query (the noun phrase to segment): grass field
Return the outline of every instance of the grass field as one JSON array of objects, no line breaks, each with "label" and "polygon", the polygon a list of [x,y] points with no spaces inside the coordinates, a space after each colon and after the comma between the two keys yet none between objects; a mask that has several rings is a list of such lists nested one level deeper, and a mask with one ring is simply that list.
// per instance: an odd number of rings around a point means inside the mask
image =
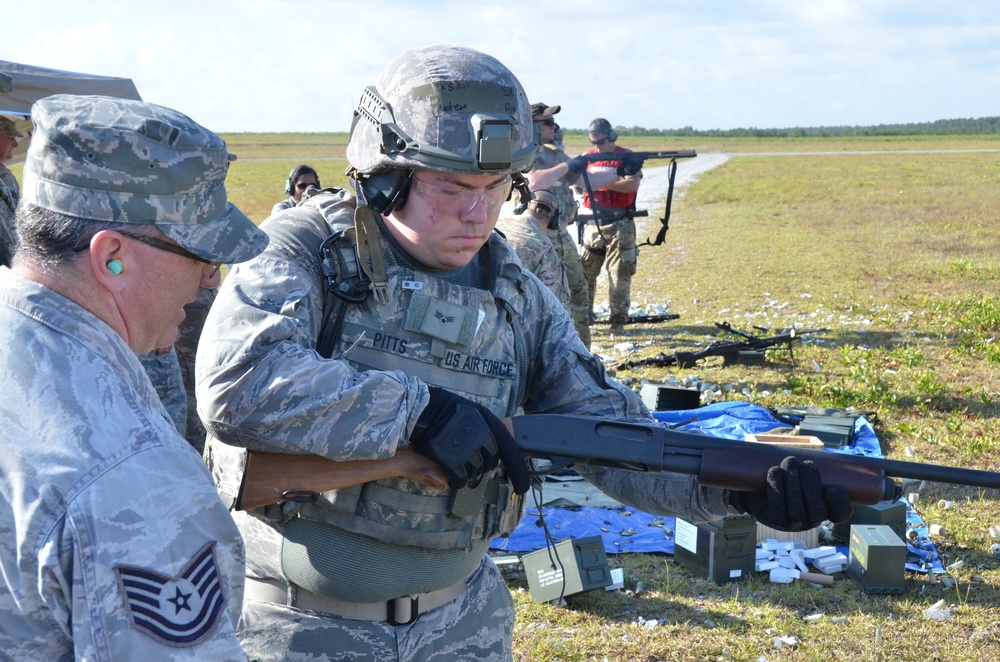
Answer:
[{"label": "grass field", "polygon": [[[633,289],[633,305],[667,304],[680,320],[631,329],[629,352],[615,348],[624,339],[607,337],[605,327],[594,327],[594,349],[609,362],[701,347],[716,338],[714,322],[729,321],[737,328],[827,328],[816,339],[797,345],[795,372],[784,353],[771,352],[764,366],[728,366],[714,359],[689,370],[645,368],[616,375],[628,384],[685,375],[731,387],[724,397],[774,405],[853,407],[877,412],[876,429],[887,457],[1000,471],[1000,302],[997,285],[1000,274],[1000,136],[857,139],[619,140],[632,149],[686,149],[735,155],[675,197],[671,228],[664,246],[643,249]],[[905,594],[865,597],[845,574],[838,575],[833,589],[768,584],[763,575],[722,587],[691,576],[667,556],[632,554],[611,557],[611,565],[624,567],[630,593],[598,591],[569,597],[569,608],[531,601],[521,576],[509,580],[519,612],[514,641],[517,660],[898,660],[974,660],[1000,658],[1000,560],[991,555],[989,526],[1000,524],[997,492],[933,484],[922,490],[919,512],[928,523],[944,524],[948,533],[935,541],[945,563],[964,560],[951,588],[908,573]],[[345,186],[344,134],[235,134],[225,136],[240,159],[233,164],[228,185],[231,199],[258,222],[280,198],[287,172],[300,162],[316,166],[324,185]],[[921,611],[943,597],[953,606],[951,622],[925,621]],[[775,649],[775,635],[798,636],[798,647]],[[577,154],[586,146],[577,138],[566,150]],[[662,621],[652,630],[639,624],[638,618]],[[937,500],[949,499],[955,507],[939,511]],[[804,622],[804,615],[826,615],[817,623]]]},{"label": "grass field", "polygon": [[[684,141],[620,139],[621,144],[639,150],[688,148],[736,155],[677,196],[666,244],[643,249],[633,289],[634,306],[666,304],[682,318],[656,326],[634,327],[628,339],[636,348],[622,353],[602,327],[595,327],[594,348],[610,362],[703,346],[715,338],[714,322],[729,321],[738,328],[828,328],[827,332],[797,348],[795,373],[784,354],[773,351],[766,366],[724,366],[712,359],[691,370],[642,368],[617,375],[628,383],[689,375],[732,388],[724,396],[773,405],[851,406],[877,412],[876,428],[887,457],[1000,470],[1000,304],[997,288],[1000,271],[1000,187],[1000,137],[954,137]],[[611,557],[611,565],[625,567],[627,588],[645,587],[640,593],[598,591],[569,597],[569,608],[531,601],[522,577],[511,575],[510,583],[519,611],[515,640],[517,660],[848,660],[964,660],[1000,658],[1000,561],[991,554],[990,525],[1000,524],[997,492],[935,484],[925,487],[918,510],[927,522],[945,525],[947,533],[934,541],[946,564],[965,560],[952,587],[929,583],[924,575],[909,574],[904,595],[866,597],[846,575],[839,575],[832,590],[768,583],[763,575],[723,587],[692,577],[668,556],[631,554]],[[299,161],[316,166],[324,184],[344,185],[344,136],[227,135],[241,159],[233,166],[231,196],[256,219],[262,219],[277,198],[286,173]],[[926,621],[921,611],[942,598],[953,604],[951,622]],[[774,636],[798,636],[801,645],[775,649]],[[663,621],[653,630],[638,624],[639,617]],[[578,138],[566,150],[576,154],[586,147]],[[819,623],[805,623],[804,615],[825,613]],[[938,499],[952,500],[954,508],[937,510]]]},{"label": "grass field", "polygon": [[[676,199],[666,244],[642,250],[632,305],[667,304],[680,320],[632,329],[628,353],[614,348],[623,338],[609,338],[596,326],[594,348],[611,362],[701,347],[717,337],[713,323],[728,320],[737,328],[828,328],[818,340],[799,344],[794,374],[784,353],[770,353],[768,365],[723,367],[719,358],[689,370],[645,368],[617,374],[626,383],[688,375],[731,388],[724,397],[773,405],[851,406],[877,412],[876,428],[887,457],[1000,470],[998,303],[1000,227],[995,221],[1000,151],[924,152],[930,150],[997,150],[1000,141],[966,138],[953,140],[750,141],[716,146],[737,156],[711,171]],[[921,495],[920,512],[927,522],[944,524],[948,534],[934,540],[946,564],[965,560],[952,588],[930,583],[921,574],[908,574],[906,593],[898,596],[864,596],[846,575],[840,574],[832,590],[769,584],[765,575],[722,587],[692,577],[666,557],[633,554],[612,557],[611,564],[625,566],[628,588],[641,581],[646,588],[638,595],[592,593],[570,598],[570,610],[532,602],[526,591],[516,593],[520,613],[517,635],[518,659],[701,660],[707,659],[900,660],[989,659],[1000,654],[1000,561],[991,554],[990,525],[1000,524],[997,492],[930,484]],[[942,597],[953,605],[951,623],[926,621],[921,611]],[[693,147],[704,154],[714,146],[693,144],[629,144],[636,149]],[[796,635],[802,642],[795,650],[774,648],[777,635]],[[667,621],[651,631],[637,623],[639,617]],[[825,613],[820,623],[806,624],[804,615]],[[944,497],[956,507],[939,511],[935,503]],[[796,156],[762,155],[802,151]]]}]

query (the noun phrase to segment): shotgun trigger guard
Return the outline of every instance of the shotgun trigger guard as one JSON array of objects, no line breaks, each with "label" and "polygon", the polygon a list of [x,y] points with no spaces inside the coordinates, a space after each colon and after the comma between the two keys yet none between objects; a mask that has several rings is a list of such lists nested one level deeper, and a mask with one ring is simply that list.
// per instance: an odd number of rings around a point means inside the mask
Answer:
[{"label": "shotgun trigger guard", "polygon": [[303,490],[289,490],[282,493],[282,499],[289,502],[302,503],[317,503],[319,496],[319,494],[315,492]]},{"label": "shotgun trigger guard", "polygon": [[546,457],[551,463],[550,467],[540,470],[531,471],[532,475],[541,476],[550,475],[571,467],[578,461],[578,459],[556,456]]}]

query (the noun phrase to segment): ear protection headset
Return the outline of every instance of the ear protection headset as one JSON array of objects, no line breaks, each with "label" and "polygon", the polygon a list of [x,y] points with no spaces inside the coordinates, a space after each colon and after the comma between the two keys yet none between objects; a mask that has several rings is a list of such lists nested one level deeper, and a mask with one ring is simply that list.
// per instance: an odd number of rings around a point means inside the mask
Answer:
[{"label": "ear protection headset", "polygon": [[610,142],[617,142],[618,135],[607,119],[601,118],[597,118],[590,123],[588,130],[588,132],[604,134]]},{"label": "ear protection headset", "polygon": [[394,168],[375,173],[363,175],[352,170],[349,174],[352,187],[359,198],[359,203],[370,207],[378,214],[390,213],[404,204],[410,187],[413,171],[409,169]]},{"label": "ear protection headset", "polygon": [[295,167],[290,172],[286,181],[284,193],[287,195],[293,195],[295,183],[298,177],[304,174],[311,174],[316,178],[317,188],[321,188],[320,181],[317,173],[312,167],[303,164]]}]

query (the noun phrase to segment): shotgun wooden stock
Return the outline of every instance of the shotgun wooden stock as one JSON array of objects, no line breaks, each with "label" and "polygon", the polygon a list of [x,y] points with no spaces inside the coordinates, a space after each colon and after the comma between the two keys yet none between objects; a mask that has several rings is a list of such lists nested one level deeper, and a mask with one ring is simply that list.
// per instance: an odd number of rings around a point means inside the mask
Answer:
[{"label": "shotgun wooden stock", "polygon": [[248,510],[292,499],[308,499],[323,492],[391,477],[404,477],[442,491],[448,487],[448,481],[439,465],[430,459],[407,448],[400,448],[394,456],[380,460],[334,461],[316,455],[272,453],[249,451],[242,489],[235,506],[239,510]]}]

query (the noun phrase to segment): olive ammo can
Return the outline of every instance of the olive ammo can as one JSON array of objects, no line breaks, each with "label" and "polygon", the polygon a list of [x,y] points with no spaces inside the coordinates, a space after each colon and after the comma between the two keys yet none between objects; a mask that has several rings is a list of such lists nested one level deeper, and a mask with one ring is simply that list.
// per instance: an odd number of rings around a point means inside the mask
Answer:
[{"label": "olive ammo can", "polygon": [[752,573],[756,557],[757,520],[749,515],[727,517],[713,522],[696,525],[679,518],[675,522],[675,560],[693,573],[719,584],[737,580]]},{"label": "olive ammo can", "polygon": [[565,540],[550,548],[543,549],[524,555],[522,561],[531,595],[534,600],[541,602],[553,601],[563,597],[582,592],[605,587],[613,583],[601,535]]},{"label": "olive ammo can", "polygon": [[853,524],[850,529],[849,559],[848,574],[861,588],[864,593],[900,593],[904,591],[904,584],[906,545],[889,525]]},{"label": "olive ammo can", "polygon": [[906,504],[902,501],[883,501],[872,505],[854,505],[852,515],[848,520],[835,524],[832,531],[834,537],[845,544],[849,544],[851,524],[882,524],[888,526],[898,535],[900,539],[905,541],[906,529],[906,517],[907,513]]}]

